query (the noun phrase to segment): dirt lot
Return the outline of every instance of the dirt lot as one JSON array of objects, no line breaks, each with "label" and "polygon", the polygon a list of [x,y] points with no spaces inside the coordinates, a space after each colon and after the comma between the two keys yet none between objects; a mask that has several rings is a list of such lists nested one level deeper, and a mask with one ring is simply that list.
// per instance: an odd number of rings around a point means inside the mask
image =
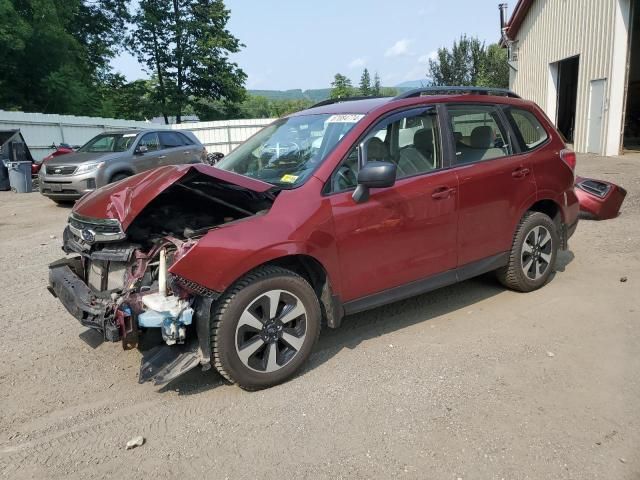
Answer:
[{"label": "dirt lot", "polygon": [[[616,181],[630,190],[620,218],[603,222],[582,221],[549,286],[528,295],[503,290],[488,276],[348,318],[341,330],[324,332],[307,368],[288,384],[251,394],[224,383],[217,373],[194,371],[163,390],[137,383],[139,352],[121,350],[120,344],[104,344],[94,350],[77,337],[84,330],[45,289],[48,263],[60,257],[60,237],[69,209],[57,206],[37,194],[20,195],[0,191],[0,356],[0,478],[214,478],[218,479],[289,478],[555,479],[640,479],[640,157],[604,158],[579,157],[578,173]],[[147,438],[144,446],[125,452],[124,443],[137,434]]]}]

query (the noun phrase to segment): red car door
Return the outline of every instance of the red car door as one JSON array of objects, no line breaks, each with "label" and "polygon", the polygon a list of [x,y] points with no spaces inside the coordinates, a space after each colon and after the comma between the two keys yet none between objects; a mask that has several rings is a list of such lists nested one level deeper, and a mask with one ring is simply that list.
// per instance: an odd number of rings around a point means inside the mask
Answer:
[{"label": "red car door", "polygon": [[369,200],[358,204],[352,199],[357,167],[357,156],[354,149],[334,174],[333,190],[342,190],[329,195],[333,215],[334,228],[343,282],[342,301],[347,302],[454,269],[456,265],[457,201],[457,176],[455,171],[443,169],[441,145],[437,118],[433,108],[414,110],[387,118],[376,125],[366,138],[376,137],[368,146],[368,160],[385,160],[395,162],[399,167],[395,186],[384,189],[371,189]]},{"label": "red car door", "polygon": [[459,191],[458,267],[510,250],[516,226],[526,206],[535,202],[536,186],[531,166],[527,156],[514,154],[514,150],[508,129],[495,106],[472,104],[447,106],[455,143],[455,169],[459,179]]}]

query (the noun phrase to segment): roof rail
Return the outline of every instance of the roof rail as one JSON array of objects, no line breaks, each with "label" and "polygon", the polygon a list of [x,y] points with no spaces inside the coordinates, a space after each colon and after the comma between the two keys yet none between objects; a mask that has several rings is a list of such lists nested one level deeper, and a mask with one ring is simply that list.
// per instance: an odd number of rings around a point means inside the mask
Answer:
[{"label": "roof rail", "polygon": [[507,89],[488,87],[462,86],[435,86],[431,87],[423,87],[407,91],[394,97],[394,100],[416,97],[424,95],[439,95],[462,94],[472,94],[485,95],[504,96],[516,98],[521,98],[519,95]]},{"label": "roof rail", "polygon": [[308,108],[312,108],[344,102],[360,100],[378,98],[390,98],[392,97],[378,96],[354,96],[350,97],[344,97],[332,99],[328,99],[317,103]]}]

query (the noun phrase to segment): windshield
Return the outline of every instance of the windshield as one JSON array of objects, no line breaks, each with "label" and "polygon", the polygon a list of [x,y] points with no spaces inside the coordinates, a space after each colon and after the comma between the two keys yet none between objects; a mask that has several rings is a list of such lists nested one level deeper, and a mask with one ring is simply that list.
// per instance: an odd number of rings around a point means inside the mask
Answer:
[{"label": "windshield", "polygon": [[241,145],[216,165],[218,168],[261,180],[285,188],[295,187],[305,182],[318,165],[325,159],[343,137],[364,115],[358,114],[320,114],[298,116],[282,119],[265,128]]},{"label": "windshield", "polygon": [[77,151],[81,152],[122,152],[128,150],[133,143],[137,135],[136,133],[129,133],[125,134],[102,134],[95,137]]}]

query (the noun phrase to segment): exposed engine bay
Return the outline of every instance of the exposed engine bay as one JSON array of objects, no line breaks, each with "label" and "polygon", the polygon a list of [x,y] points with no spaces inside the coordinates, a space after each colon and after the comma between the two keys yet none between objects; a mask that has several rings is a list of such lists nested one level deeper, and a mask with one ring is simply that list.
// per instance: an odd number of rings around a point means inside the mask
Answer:
[{"label": "exposed engine bay", "polygon": [[72,213],[63,236],[63,249],[69,256],[50,265],[50,291],[59,298],[69,312],[83,325],[101,333],[105,341],[122,341],[123,349],[139,348],[146,340],[153,339],[160,344],[145,353],[140,374],[140,383],[153,378],[157,384],[165,383],[199,364],[205,369],[210,368],[209,316],[212,303],[220,294],[186,279],[168,274],[170,266],[189,252],[208,231],[222,225],[266,213],[273,203],[274,192],[258,193],[208,176],[194,170],[164,190],[146,205],[124,232],[119,220],[89,218]]}]

